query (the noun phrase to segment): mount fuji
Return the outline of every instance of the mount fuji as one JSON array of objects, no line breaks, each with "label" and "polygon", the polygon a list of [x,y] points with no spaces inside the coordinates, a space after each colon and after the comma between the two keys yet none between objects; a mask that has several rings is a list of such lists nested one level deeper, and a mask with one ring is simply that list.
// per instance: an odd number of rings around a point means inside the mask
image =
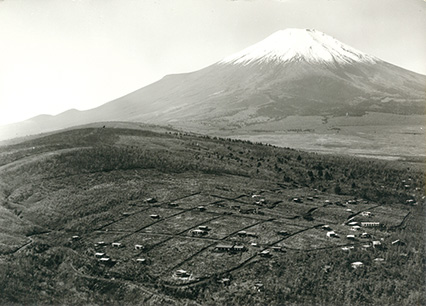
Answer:
[{"label": "mount fuji", "polygon": [[221,130],[234,130],[244,127],[267,123],[278,122],[290,116],[332,116],[362,116],[370,112],[404,115],[425,115],[425,102],[426,76],[409,71],[357,50],[317,30],[305,29],[286,29],[275,33],[263,40],[206,68],[194,72],[166,76],[161,80],[97,108],[85,111],[71,110],[56,116],[39,116],[20,123],[2,127],[1,139],[50,131],[82,124],[105,121],[129,121],[176,126],[198,131]]}]

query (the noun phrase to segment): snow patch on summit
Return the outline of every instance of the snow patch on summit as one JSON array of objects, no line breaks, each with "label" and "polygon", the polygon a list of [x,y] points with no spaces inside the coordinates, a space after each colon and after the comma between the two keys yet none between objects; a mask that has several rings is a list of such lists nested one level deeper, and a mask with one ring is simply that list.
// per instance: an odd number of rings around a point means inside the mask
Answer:
[{"label": "snow patch on summit", "polygon": [[226,58],[219,62],[221,64],[238,64],[247,65],[253,63],[278,62],[287,62],[303,60],[309,62],[331,63],[336,62],[342,64],[349,64],[354,62],[375,63],[381,60],[357,50],[319,31],[308,29],[286,29],[275,33],[263,40],[237,53]]}]

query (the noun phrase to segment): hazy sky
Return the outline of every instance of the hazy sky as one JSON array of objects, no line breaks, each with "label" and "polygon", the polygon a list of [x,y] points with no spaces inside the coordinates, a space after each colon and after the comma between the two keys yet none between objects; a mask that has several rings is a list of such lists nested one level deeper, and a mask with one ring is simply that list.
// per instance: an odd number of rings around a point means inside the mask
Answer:
[{"label": "hazy sky", "polygon": [[56,114],[71,108],[83,110],[95,107],[149,84],[168,74],[198,70],[263,39],[274,32],[287,28],[315,28],[355,48],[407,69],[426,74],[426,2],[422,0],[245,0],[238,1],[222,0],[13,0],[0,0],[0,125],[23,120],[39,114]]}]

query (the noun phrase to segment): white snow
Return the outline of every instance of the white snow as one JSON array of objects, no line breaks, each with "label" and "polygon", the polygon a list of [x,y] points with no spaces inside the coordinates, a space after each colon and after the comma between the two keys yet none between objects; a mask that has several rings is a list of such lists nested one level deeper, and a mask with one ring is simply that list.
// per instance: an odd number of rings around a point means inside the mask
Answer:
[{"label": "white snow", "polygon": [[342,43],[334,38],[316,30],[310,29],[287,29],[276,32],[265,39],[237,53],[226,58],[219,62],[223,64],[240,64],[245,65],[256,62],[264,63],[265,62],[284,62],[304,60],[308,62],[335,62],[343,64],[358,62],[374,63],[381,60],[377,58],[364,53]]}]

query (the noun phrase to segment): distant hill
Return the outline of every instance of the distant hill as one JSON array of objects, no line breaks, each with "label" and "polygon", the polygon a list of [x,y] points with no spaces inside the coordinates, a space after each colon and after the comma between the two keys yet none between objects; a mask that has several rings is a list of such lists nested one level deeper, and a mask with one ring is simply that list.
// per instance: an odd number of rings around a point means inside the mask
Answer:
[{"label": "distant hill", "polygon": [[202,127],[206,129],[233,129],[278,121],[291,115],[308,116],[316,115],[325,116],[359,116],[369,112],[375,112],[408,115],[416,114],[421,115],[425,114],[426,76],[403,69],[357,50],[317,30],[287,29],[273,34],[264,40],[206,68],[194,72],[167,76],[159,81],[97,108],[85,111],[71,110],[55,116],[39,116],[23,122],[2,127],[0,137],[2,139],[49,131],[82,124],[101,121],[138,121],[147,123],[166,124],[196,130]]}]

